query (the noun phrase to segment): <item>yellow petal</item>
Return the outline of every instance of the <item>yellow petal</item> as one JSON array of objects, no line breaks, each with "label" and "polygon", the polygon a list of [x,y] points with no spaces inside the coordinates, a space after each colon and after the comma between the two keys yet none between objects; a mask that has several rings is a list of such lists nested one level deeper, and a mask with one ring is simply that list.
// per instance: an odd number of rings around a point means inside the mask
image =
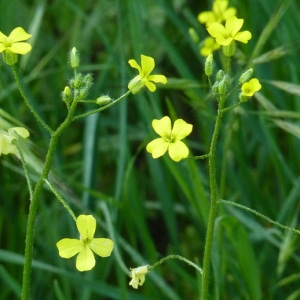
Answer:
[{"label": "yellow petal", "polygon": [[171,121],[169,117],[167,115],[159,120],[155,119],[152,122],[152,126],[156,133],[162,137],[168,137],[171,133]]},{"label": "yellow petal", "polygon": [[93,251],[98,255],[102,257],[106,257],[110,256],[114,246],[114,244],[112,240],[105,238],[94,238],[90,244],[89,245],[92,251]]},{"label": "yellow petal", "polygon": [[81,215],[77,218],[76,223],[77,227],[81,237],[81,239],[87,239],[87,237],[90,241],[93,237],[96,229],[96,219],[91,215]]},{"label": "yellow petal", "polygon": [[21,27],[17,27],[11,32],[8,38],[12,40],[13,43],[26,40],[30,38],[32,35],[25,32],[25,30]]},{"label": "yellow petal", "polygon": [[216,38],[223,37],[221,38],[227,37],[227,31],[226,31],[224,26],[219,23],[215,23],[217,22],[213,23],[207,28],[207,30],[212,37]]},{"label": "yellow petal", "polygon": [[141,56],[141,66],[143,73],[147,76],[151,73],[155,66],[155,62],[153,58],[148,56],[142,55]]},{"label": "yellow petal", "polygon": [[95,265],[95,258],[93,253],[89,247],[84,247],[79,253],[76,260],[76,268],[80,271],[87,271],[92,269]]},{"label": "yellow petal", "polygon": [[226,20],[226,24],[225,27],[228,32],[232,38],[233,37],[239,32],[240,28],[241,29],[244,22],[244,20],[243,19],[239,19],[234,16],[231,17],[230,17]]},{"label": "yellow petal", "polygon": [[147,152],[151,153],[153,158],[157,158],[160,157],[165,154],[169,146],[169,143],[165,142],[164,139],[160,138],[157,138],[149,143],[146,148]]},{"label": "yellow petal", "polygon": [[23,55],[29,52],[32,48],[30,44],[25,42],[19,42],[17,43],[13,43],[11,47],[9,47],[9,50],[14,53],[18,54],[22,54]]},{"label": "yellow petal", "polygon": [[59,255],[64,258],[68,258],[72,257],[81,251],[82,251],[83,247],[83,242],[77,239],[73,239],[65,238],[56,243],[56,245],[59,251]]},{"label": "yellow petal", "polygon": [[184,158],[185,158],[188,156],[189,152],[189,150],[187,146],[181,141],[176,141],[175,143],[171,143],[169,146],[169,150],[168,152],[171,159],[177,162],[178,162]]},{"label": "yellow petal", "polygon": [[132,59],[131,58],[128,62],[132,68],[134,68],[138,69],[139,73],[141,74],[142,73],[142,69],[141,68],[136,61],[137,60]]},{"label": "yellow petal", "polygon": [[155,84],[154,84],[151,82],[147,80],[144,80],[146,86],[149,90],[149,91],[153,92],[157,89],[156,88]]},{"label": "yellow petal", "polygon": [[252,37],[252,35],[250,31],[242,31],[244,32],[240,32],[235,35],[234,39],[244,43],[246,44]]},{"label": "yellow petal", "polygon": [[172,131],[172,135],[175,140],[180,140],[184,138],[190,134],[192,130],[193,126],[194,125],[189,124],[182,119],[177,119],[174,124]]},{"label": "yellow petal", "polygon": [[146,78],[150,81],[154,81],[153,82],[166,84],[167,82],[167,78],[163,75],[150,75]]},{"label": "yellow petal", "polygon": [[17,150],[16,146],[12,144],[12,139],[9,134],[8,134],[4,131],[3,130],[0,134],[0,157],[2,153],[3,154],[5,155],[10,154],[17,154]]}]

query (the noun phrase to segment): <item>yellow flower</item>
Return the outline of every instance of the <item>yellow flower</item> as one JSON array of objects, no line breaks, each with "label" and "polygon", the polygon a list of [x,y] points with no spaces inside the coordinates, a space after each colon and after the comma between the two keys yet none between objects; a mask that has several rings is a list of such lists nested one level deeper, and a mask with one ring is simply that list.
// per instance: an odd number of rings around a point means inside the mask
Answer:
[{"label": "yellow flower", "polygon": [[155,119],[152,122],[152,126],[157,134],[162,137],[155,139],[148,144],[146,148],[147,152],[151,153],[153,158],[157,158],[163,155],[168,151],[169,155],[171,159],[177,162],[184,158],[188,156],[189,152],[188,148],[181,140],[190,134],[192,130],[192,125],[187,123],[181,119],[177,119],[174,124],[173,129],[171,127],[171,122],[170,117],[166,116],[159,120]]},{"label": "yellow flower", "polygon": [[200,54],[203,56],[207,57],[209,55],[214,51],[220,49],[221,46],[215,42],[215,39],[211,37],[207,37],[204,41],[204,45],[203,46],[200,50]]},{"label": "yellow flower", "polygon": [[1,31],[0,34],[0,53],[4,52],[3,53],[3,58],[6,63],[10,65],[12,65],[16,63],[19,57],[15,54],[21,54],[23,55],[29,52],[32,48],[30,44],[25,42],[22,42],[30,38],[31,36],[30,34],[26,33],[24,29],[20,27],[17,27],[11,32],[9,36],[4,35]]},{"label": "yellow flower", "polygon": [[132,269],[131,268],[131,272],[130,276],[132,279],[129,283],[133,288],[137,289],[139,285],[142,286],[145,281],[145,275],[150,271],[147,265],[136,268]]},{"label": "yellow flower", "polygon": [[134,94],[138,93],[145,85],[152,93],[156,90],[156,85],[152,82],[166,84],[167,82],[167,78],[163,75],[150,75],[150,74],[153,70],[155,66],[155,62],[153,58],[148,56],[142,55],[141,56],[141,67],[134,59],[130,59],[128,62],[132,68],[136,68],[139,72],[139,75],[138,75],[129,82],[128,87],[130,91]]},{"label": "yellow flower", "polygon": [[226,21],[225,27],[221,24],[216,22],[216,23],[211,24],[207,29],[207,30],[211,36],[215,38],[218,44],[223,46],[227,46],[235,40],[239,41],[243,43],[248,43],[252,36],[250,32],[249,31],[245,31],[239,32],[244,22],[244,20],[243,19],[239,19],[234,16],[229,18]]},{"label": "yellow flower", "polygon": [[25,139],[29,136],[29,134],[28,130],[22,127],[14,127],[9,129],[8,128],[8,132],[4,131],[5,130],[0,131],[0,157],[2,153],[3,154],[5,155],[9,154],[13,154],[17,155],[18,151],[17,152],[17,148],[13,143],[13,141],[17,139],[20,136]]},{"label": "yellow flower", "polygon": [[253,96],[253,94],[261,89],[261,84],[260,84],[258,79],[256,78],[254,78],[249,81],[250,82],[245,82],[242,86],[242,95],[245,96],[249,97]]},{"label": "yellow flower", "polygon": [[228,0],[217,0],[213,2],[213,7],[212,11],[205,11],[201,13],[198,15],[198,19],[200,23],[205,23],[206,27],[215,22],[222,23],[222,22],[228,20],[226,19],[230,17],[236,15],[236,9],[232,7],[228,8],[227,9],[228,4]]},{"label": "yellow flower", "polygon": [[91,215],[80,215],[76,221],[77,228],[80,234],[80,239],[73,239],[65,238],[61,240],[56,244],[59,251],[59,255],[64,258],[70,258],[77,254],[78,254],[76,261],[76,268],[80,271],[87,271],[92,269],[95,265],[95,260],[93,252],[102,257],[106,257],[110,256],[114,246],[114,244],[112,240],[105,238],[94,238],[94,234],[96,229],[96,222],[95,218]]}]

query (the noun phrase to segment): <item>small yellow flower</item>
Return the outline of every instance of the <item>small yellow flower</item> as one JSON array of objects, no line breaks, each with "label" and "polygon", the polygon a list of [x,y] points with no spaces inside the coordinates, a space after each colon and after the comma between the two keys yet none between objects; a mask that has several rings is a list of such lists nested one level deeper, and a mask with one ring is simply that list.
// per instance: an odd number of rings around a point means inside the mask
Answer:
[{"label": "small yellow flower", "polygon": [[244,20],[243,19],[239,19],[234,16],[232,16],[226,20],[225,27],[221,24],[216,22],[216,23],[211,24],[207,29],[207,30],[211,36],[215,38],[218,44],[223,46],[227,46],[235,40],[244,43],[248,43],[252,36],[250,32],[249,31],[245,31],[239,32],[244,22]]},{"label": "small yellow flower", "polygon": [[0,30],[0,53],[4,52],[3,53],[3,58],[6,64],[12,65],[16,63],[19,57],[15,54],[21,54],[23,55],[29,52],[32,48],[30,44],[26,42],[22,42],[30,38],[31,36],[30,34],[26,33],[24,29],[20,27],[17,27],[11,32],[9,36],[4,35]]},{"label": "small yellow flower", "polygon": [[136,268],[132,269],[131,268],[131,272],[130,276],[132,279],[129,283],[133,288],[137,289],[139,287],[137,286],[142,286],[145,281],[145,275],[150,272],[148,265],[147,265]]},{"label": "small yellow flower", "polygon": [[128,62],[132,68],[136,68],[139,72],[139,75],[138,75],[131,80],[128,85],[129,90],[134,94],[138,93],[145,85],[152,93],[156,90],[156,85],[152,82],[166,84],[167,82],[167,78],[163,75],[150,75],[150,74],[153,70],[155,66],[155,62],[153,58],[148,56],[142,55],[141,56],[141,67],[134,59],[130,59]]},{"label": "small yellow flower", "polygon": [[206,57],[212,53],[212,52],[217,50],[220,49],[221,46],[220,45],[216,43],[215,39],[211,37],[207,37],[204,41],[204,44],[202,48],[201,46],[200,53],[201,55]]},{"label": "small yellow flower", "polygon": [[29,137],[29,133],[28,130],[22,127],[15,127],[8,129],[8,131],[3,131],[5,130],[0,131],[0,157],[2,153],[3,154],[5,155],[9,154],[13,154],[17,155],[18,151],[17,152],[17,148],[13,143],[13,141],[17,139],[20,136],[25,139],[25,138]]},{"label": "small yellow flower", "polygon": [[187,123],[181,119],[177,119],[174,123],[173,130],[171,127],[171,122],[170,117],[166,116],[159,120],[155,119],[152,122],[152,126],[156,133],[162,137],[156,138],[148,144],[146,148],[147,152],[151,153],[153,158],[157,158],[162,156],[168,151],[169,155],[171,159],[177,162],[184,158],[188,156],[189,152],[188,148],[181,140],[190,134],[192,130],[193,126]]},{"label": "small yellow flower", "polygon": [[80,239],[73,239],[65,238],[61,240],[56,244],[59,251],[59,255],[64,258],[70,258],[77,254],[78,254],[76,261],[76,268],[80,271],[87,271],[92,269],[95,265],[95,258],[93,252],[102,257],[106,257],[110,256],[114,246],[114,244],[112,240],[105,238],[94,238],[94,234],[96,229],[96,222],[95,218],[91,215],[80,215],[76,221],[77,228],[80,234]]},{"label": "small yellow flower", "polygon": [[222,22],[227,20],[229,17],[237,15],[236,14],[236,9],[232,7],[228,8],[228,0],[216,0],[215,2],[214,0],[212,11],[206,11],[202,12],[198,15],[198,19],[200,23],[205,23],[206,27],[215,22],[222,23]]},{"label": "small yellow flower", "polygon": [[250,82],[245,82],[242,86],[242,95],[245,96],[249,97],[253,96],[253,94],[261,89],[261,84],[260,84],[258,79],[256,78],[254,78],[249,81]]}]

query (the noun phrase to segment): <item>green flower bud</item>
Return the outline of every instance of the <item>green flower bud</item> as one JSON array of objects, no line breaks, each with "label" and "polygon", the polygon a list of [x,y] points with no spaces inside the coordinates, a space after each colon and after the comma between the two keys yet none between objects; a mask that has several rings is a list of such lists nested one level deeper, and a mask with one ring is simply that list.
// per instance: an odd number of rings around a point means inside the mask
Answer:
[{"label": "green flower bud", "polygon": [[243,84],[244,83],[249,80],[252,76],[253,72],[253,68],[250,68],[250,69],[246,71],[243,73],[242,74],[239,79],[239,83]]},{"label": "green flower bud", "polygon": [[224,95],[225,95],[229,86],[230,82],[230,78],[226,75],[222,78],[224,79],[219,83],[218,88],[218,90],[219,94]]},{"label": "green flower bud", "polygon": [[111,101],[112,103],[112,100],[110,96],[106,95],[103,95],[99,97],[96,100],[96,104],[103,106],[109,104]]},{"label": "green flower bud", "polygon": [[81,88],[84,84],[84,79],[82,74],[81,73],[77,74],[73,81],[71,80],[70,84],[72,88],[71,81],[72,83],[74,88],[77,89]]},{"label": "green flower bud", "polygon": [[64,102],[69,103],[72,101],[72,94],[70,89],[69,86],[66,86],[64,89],[63,94],[62,92],[62,97]]},{"label": "green flower bud", "polygon": [[78,68],[80,63],[79,53],[78,52],[76,48],[74,47],[73,47],[70,53],[70,59],[71,67],[74,69]]},{"label": "green flower bud", "polygon": [[223,70],[219,70],[216,75],[216,80],[218,81],[222,81],[225,75],[226,75],[224,71]]},{"label": "green flower bud", "polygon": [[92,75],[91,74],[87,74],[84,78],[83,81],[83,85],[88,89],[90,89],[92,85],[93,81]]},{"label": "green flower bud", "polygon": [[222,47],[222,48],[224,55],[230,57],[234,55],[235,53],[236,47],[234,39],[229,45],[225,46]]},{"label": "green flower bud", "polygon": [[205,73],[207,76],[211,76],[213,72],[213,54],[209,54],[206,59],[205,64]]}]

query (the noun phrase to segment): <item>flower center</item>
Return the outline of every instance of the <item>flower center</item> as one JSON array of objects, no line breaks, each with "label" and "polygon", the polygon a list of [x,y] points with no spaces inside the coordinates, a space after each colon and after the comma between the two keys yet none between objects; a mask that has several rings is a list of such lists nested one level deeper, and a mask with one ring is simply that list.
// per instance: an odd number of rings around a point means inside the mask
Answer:
[{"label": "flower center", "polygon": [[7,48],[11,47],[12,45],[13,44],[11,39],[7,38],[3,41],[3,45]]},{"label": "flower center", "polygon": [[170,135],[165,136],[165,138],[164,138],[167,143],[174,143],[175,141],[175,139],[172,134],[168,134]]},{"label": "flower center", "polygon": [[85,247],[89,245],[91,243],[91,239],[87,238],[85,239],[83,239],[83,243]]}]

